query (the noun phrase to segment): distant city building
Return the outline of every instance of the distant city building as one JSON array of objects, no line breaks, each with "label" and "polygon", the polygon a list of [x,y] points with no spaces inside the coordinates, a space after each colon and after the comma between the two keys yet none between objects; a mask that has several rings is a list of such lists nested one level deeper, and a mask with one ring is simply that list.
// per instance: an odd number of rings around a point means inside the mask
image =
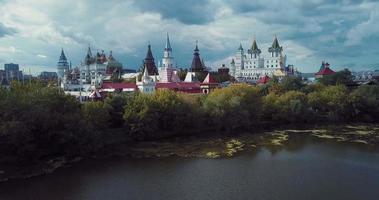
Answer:
[{"label": "distant city building", "polygon": [[7,84],[6,75],[5,70],[0,70],[0,85],[4,85]]},{"label": "distant city building", "polygon": [[322,77],[330,75],[335,73],[335,71],[334,71],[330,68],[330,64],[326,62],[323,61],[321,66],[319,70],[315,75],[316,78],[322,78]]},{"label": "distant city building", "polygon": [[262,51],[258,47],[256,40],[254,39],[253,43],[250,49],[245,52],[241,43],[234,58],[231,64],[231,75],[236,78],[240,78],[248,80],[257,80],[261,77],[267,76],[272,77],[277,70],[285,70],[286,62],[286,56],[283,52],[283,47],[279,45],[277,37],[275,37],[271,47],[268,48],[267,55],[265,56],[261,55]]},{"label": "distant city building", "polygon": [[40,73],[39,78],[45,80],[55,80],[59,77],[58,76],[56,72],[50,72],[44,71]]},{"label": "distant city building", "polygon": [[190,70],[192,72],[207,72],[207,70],[202,59],[200,57],[200,53],[199,53],[200,51],[198,47],[198,43],[196,41],[196,46],[194,50],[193,58],[192,63]]},{"label": "distant city building", "polygon": [[18,64],[10,63],[8,64],[4,64],[5,76],[5,78],[8,83],[12,81],[13,80],[22,80],[22,71],[19,70],[19,66]]}]

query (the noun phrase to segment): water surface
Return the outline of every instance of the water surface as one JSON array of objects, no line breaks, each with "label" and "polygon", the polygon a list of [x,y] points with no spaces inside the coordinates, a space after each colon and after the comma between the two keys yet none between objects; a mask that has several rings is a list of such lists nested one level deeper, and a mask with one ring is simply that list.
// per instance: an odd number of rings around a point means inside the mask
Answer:
[{"label": "water surface", "polygon": [[91,200],[104,199],[108,200],[123,199],[155,199],[159,200],[176,199],[226,199],[276,199],[284,200],[305,199],[309,200],[332,199],[379,199],[379,151],[369,151],[360,145],[344,144],[322,141],[307,141],[289,143],[285,148],[275,149],[262,148],[256,151],[246,152],[229,159],[164,158],[160,159],[144,159],[118,158],[96,159],[86,160],[58,170],[52,174],[23,180],[13,180],[0,184],[0,200],[7,200],[20,199],[24,200],[33,199],[40,200],[49,199],[62,199],[73,200],[86,199]]}]

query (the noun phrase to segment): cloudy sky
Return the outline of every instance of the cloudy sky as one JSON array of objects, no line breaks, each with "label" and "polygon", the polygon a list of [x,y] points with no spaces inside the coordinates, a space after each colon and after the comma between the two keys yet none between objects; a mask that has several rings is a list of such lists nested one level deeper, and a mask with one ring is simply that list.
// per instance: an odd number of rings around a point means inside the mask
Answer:
[{"label": "cloudy sky", "polygon": [[0,0],[0,65],[10,62],[19,63],[24,70],[30,69],[34,74],[44,70],[54,71],[62,47],[74,65],[78,65],[84,56],[89,43],[96,50],[113,51],[116,57],[128,68],[137,68],[146,54],[147,43],[151,43],[156,60],[161,59],[164,45],[166,32],[170,33],[174,56],[179,67],[186,67],[190,65],[195,42],[199,41],[200,52],[206,64],[215,68],[224,63],[228,64],[240,43],[247,49],[255,36],[262,51],[266,52],[272,42],[274,35],[278,36],[288,58],[288,64],[293,64],[303,72],[313,72],[317,70],[322,60],[328,60],[336,70],[347,67],[354,71],[370,69],[379,69],[379,2],[367,0],[269,0],[140,0]]}]

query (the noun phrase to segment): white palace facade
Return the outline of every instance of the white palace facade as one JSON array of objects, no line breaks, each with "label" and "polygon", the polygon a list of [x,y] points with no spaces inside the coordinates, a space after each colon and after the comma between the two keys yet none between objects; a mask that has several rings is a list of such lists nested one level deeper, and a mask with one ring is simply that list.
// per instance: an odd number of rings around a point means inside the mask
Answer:
[{"label": "white palace facade", "polygon": [[275,37],[271,47],[268,48],[267,52],[263,57],[261,49],[259,49],[255,38],[250,49],[244,51],[241,43],[231,63],[230,70],[230,75],[240,80],[256,80],[263,76],[269,76],[271,77],[280,71],[284,73],[288,70],[286,66],[286,56],[283,52],[283,48],[279,44],[278,39]]}]

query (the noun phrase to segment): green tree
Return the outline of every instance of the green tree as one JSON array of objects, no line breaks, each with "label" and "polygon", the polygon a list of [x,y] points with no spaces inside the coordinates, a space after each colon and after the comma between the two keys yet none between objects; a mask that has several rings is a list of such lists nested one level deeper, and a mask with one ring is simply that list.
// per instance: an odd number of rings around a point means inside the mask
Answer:
[{"label": "green tree", "polygon": [[229,131],[239,129],[245,129],[250,127],[258,122],[259,120],[261,104],[261,98],[260,93],[258,88],[244,84],[239,84],[237,85],[232,85],[229,87],[216,90],[209,94],[204,101],[204,107],[205,111],[209,114],[209,120],[213,122],[214,126],[221,130],[225,130]]},{"label": "green tree", "polygon": [[283,88],[284,91],[301,90],[305,85],[302,80],[301,77],[289,76],[282,79],[281,84]]},{"label": "green tree", "polygon": [[268,121],[268,122],[273,121],[277,124],[290,122],[294,123],[303,122],[307,120],[308,111],[307,110],[308,107],[307,102],[307,97],[304,93],[297,91],[290,91],[280,95],[272,93],[264,97],[263,98],[263,120]]},{"label": "green tree", "polygon": [[192,115],[191,107],[176,93],[169,90],[159,90],[152,94],[145,94],[141,93],[137,94],[129,101],[125,107],[124,119],[127,126],[133,136],[140,139],[165,137],[166,136],[180,134],[192,127],[192,119],[191,121]]},{"label": "green tree", "polygon": [[123,127],[124,123],[123,114],[124,116],[124,108],[126,105],[128,100],[132,98],[132,96],[128,94],[114,94],[112,95],[111,95],[105,99],[105,104],[109,106],[106,107],[109,107],[109,114],[111,127],[116,128],[118,128]]},{"label": "green tree", "polygon": [[342,121],[348,119],[351,112],[350,105],[348,99],[349,93],[347,89],[344,85],[338,85],[336,86],[332,86],[326,87],[319,91],[313,92],[308,94],[308,102],[316,115],[325,117],[330,120],[335,121]]},{"label": "green tree", "polygon": [[351,103],[354,109],[354,118],[358,120],[367,121],[379,121],[378,117],[379,115],[379,86],[377,85],[362,85],[351,93],[349,96],[349,100]]},{"label": "green tree", "polygon": [[352,83],[353,81],[353,77],[351,73],[348,69],[345,69],[343,70],[327,76],[325,76],[319,79],[319,82],[325,85],[336,85],[340,84],[347,85]]},{"label": "green tree", "polygon": [[93,102],[86,102],[83,106],[83,114],[84,118],[87,123],[95,128],[100,129],[104,129],[109,128],[109,123],[111,118],[109,112],[112,108],[107,104],[101,101],[95,101]]}]

